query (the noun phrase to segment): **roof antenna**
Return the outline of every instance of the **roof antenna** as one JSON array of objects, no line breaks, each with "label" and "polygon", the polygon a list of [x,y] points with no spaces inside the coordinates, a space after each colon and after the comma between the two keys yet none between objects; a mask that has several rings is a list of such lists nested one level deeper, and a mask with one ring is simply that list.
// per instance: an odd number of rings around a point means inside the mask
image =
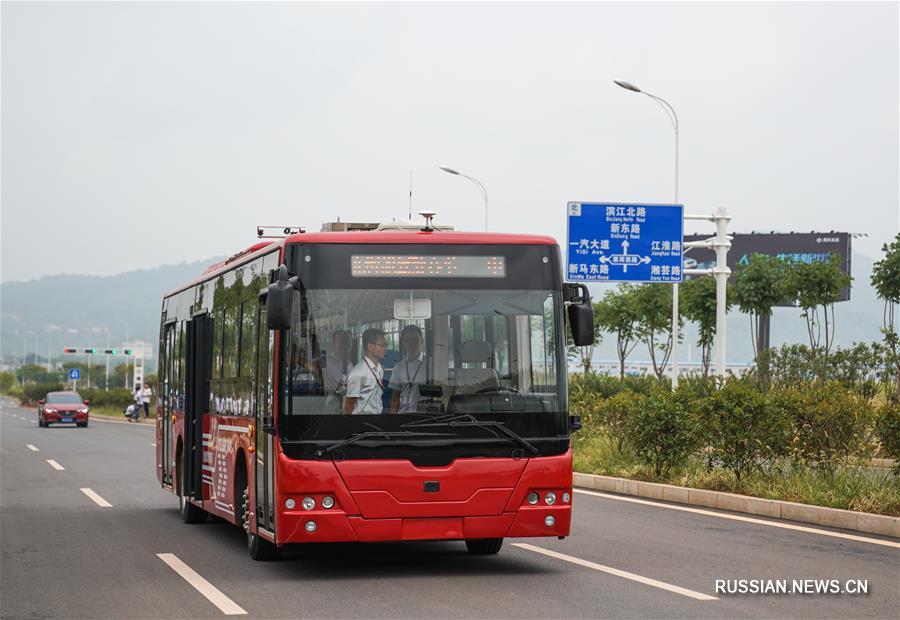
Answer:
[{"label": "roof antenna", "polygon": [[412,183],[413,183],[412,179],[413,173],[412,169],[410,169],[409,192],[409,213],[408,218],[411,222],[412,218],[411,214],[412,212],[412,197],[413,187]]}]

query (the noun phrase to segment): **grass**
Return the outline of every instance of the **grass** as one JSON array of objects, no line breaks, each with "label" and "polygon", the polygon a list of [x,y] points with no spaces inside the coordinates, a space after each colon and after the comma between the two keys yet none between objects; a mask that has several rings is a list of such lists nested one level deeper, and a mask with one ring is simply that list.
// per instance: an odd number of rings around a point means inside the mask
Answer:
[{"label": "grass", "polygon": [[900,478],[889,471],[850,467],[839,468],[832,477],[820,471],[792,467],[787,464],[755,470],[738,482],[731,472],[718,468],[708,470],[702,458],[695,458],[657,478],[652,467],[642,463],[626,446],[619,450],[617,442],[602,430],[592,430],[583,434],[579,432],[573,437],[574,469],[578,472],[612,476],[687,487],[741,494],[768,499],[772,499],[900,517]]}]

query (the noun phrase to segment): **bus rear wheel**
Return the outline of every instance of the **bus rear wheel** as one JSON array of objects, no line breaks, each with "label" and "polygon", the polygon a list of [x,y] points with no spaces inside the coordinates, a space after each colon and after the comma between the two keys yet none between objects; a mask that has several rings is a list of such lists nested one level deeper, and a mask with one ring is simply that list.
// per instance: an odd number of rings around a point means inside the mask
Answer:
[{"label": "bus rear wheel", "polygon": [[177,487],[177,493],[181,518],[184,523],[192,524],[203,523],[207,520],[207,513],[203,509],[196,506],[189,501],[185,496],[183,492],[184,486],[184,471],[185,467],[184,463],[185,457],[184,453],[181,453],[177,461],[177,469],[176,473]]},{"label": "bus rear wheel", "polygon": [[496,554],[500,551],[503,542],[503,538],[493,538],[489,539],[467,539],[465,542],[469,553],[475,555],[491,555]]}]

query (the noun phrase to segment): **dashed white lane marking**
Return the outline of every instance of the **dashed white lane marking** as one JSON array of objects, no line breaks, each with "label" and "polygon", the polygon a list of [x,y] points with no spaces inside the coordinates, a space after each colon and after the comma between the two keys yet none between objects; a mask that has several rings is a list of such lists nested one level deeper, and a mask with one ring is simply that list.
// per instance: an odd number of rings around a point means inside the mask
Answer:
[{"label": "dashed white lane marking", "polygon": [[90,488],[79,488],[83,493],[92,500],[100,507],[112,507],[112,505],[99,495]]},{"label": "dashed white lane marking", "polygon": [[26,444],[27,448],[34,452],[38,452],[39,450],[38,448],[31,444]]},{"label": "dashed white lane marking", "polygon": [[150,443],[151,448],[152,447],[156,447],[158,445],[155,443]]},{"label": "dashed white lane marking", "polygon": [[169,553],[162,553],[157,556],[226,615],[245,615],[247,612],[173,554]]},{"label": "dashed white lane marking", "polygon": [[702,601],[718,600],[717,597],[712,596],[642,576],[585,560],[539,547],[524,543],[513,543],[513,546],[538,553],[595,570],[647,585],[672,592]]},{"label": "dashed white lane marking", "polygon": [[574,489],[574,492],[609,499],[647,505],[714,517],[762,525],[844,539],[896,548],[900,549],[900,543],[884,540],[848,534],[815,528],[807,527],[755,518],[717,512],[695,508],[661,503],[640,499],[578,489]]},{"label": "dashed white lane marking", "polygon": [[59,470],[64,470],[65,468],[55,461],[56,460],[50,459],[46,459],[46,462],[51,465],[54,469]]}]

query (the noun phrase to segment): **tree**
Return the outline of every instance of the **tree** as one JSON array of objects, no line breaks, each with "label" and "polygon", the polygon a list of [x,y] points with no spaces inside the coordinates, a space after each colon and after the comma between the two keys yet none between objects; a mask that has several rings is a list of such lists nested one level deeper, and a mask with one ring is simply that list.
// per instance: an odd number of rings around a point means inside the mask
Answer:
[{"label": "tree", "polygon": [[635,301],[635,287],[623,283],[616,290],[607,292],[603,299],[595,304],[595,319],[600,327],[605,331],[615,334],[617,353],[620,365],[620,378],[624,378],[624,367],[626,359],[638,342],[637,331],[637,325],[639,318]]},{"label": "tree", "polygon": [[871,277],[871,282],[877,294],[884,302],[882,334],[884,334],[885,344],[888,350],[888,365],[891,369],[895,383],[894,398],[900,400],[900,340],[895,325],[897,307],[900,302],[900,233],[898,233],[892,243],[883,245],[884,257],[875,263]]},{"label": "tree", "polygon": [[15,374],[9,371],[0,372],[0,392],[6,392],[16,384],[16,379]]},{"label": "tree", "polygon": [[785,281],[785,264],[778,257],[759,254],[752,254],[747,262],[736,267],[732,283],[733,297],[742,312],[749,315],[751,322],[751,337],[755,358],[759,353],[757,346],[757,331],[760,318],[770,316],[775,305],[784,301],[790,297]]},{"label": "tree", "polygon": [[671,322],[673,286],[668,284],[651,283],[640,285],[634,289],[634,302],[636,306],[638,317],[638,326],[637,330],[639,338],[645,342],[648,347],[653,368],[657,378],[662,378],[672,350],[672,327]]},{"label": "tree", "polygon": [[[701,348],[702,368],[704,377],[708,376],[711,359],[712,347],[714,343],[716,334],[716,282],[714,278],[708,277],[696,277],[684,281],[680,288],[681,297],[679,305],[685,317],[698,325],[698,344]],[[730,302],[726,299],[726,313],[730,308]]]},{"label": "tree", "polygon": [[[839,254],[832,253],[826,262],[793,262],[786,265],[786,283],[792,298],[796,299],[806,321],[811,349],[823,348],[826,358],[831,348],[834,337],[834,304],[840,296],[841,290],[850,285],[851,277],[841,271]],[[824,342],[822,331],[824,324]],[[820,306],[822,310],[821,316],[819,312]]]}]

